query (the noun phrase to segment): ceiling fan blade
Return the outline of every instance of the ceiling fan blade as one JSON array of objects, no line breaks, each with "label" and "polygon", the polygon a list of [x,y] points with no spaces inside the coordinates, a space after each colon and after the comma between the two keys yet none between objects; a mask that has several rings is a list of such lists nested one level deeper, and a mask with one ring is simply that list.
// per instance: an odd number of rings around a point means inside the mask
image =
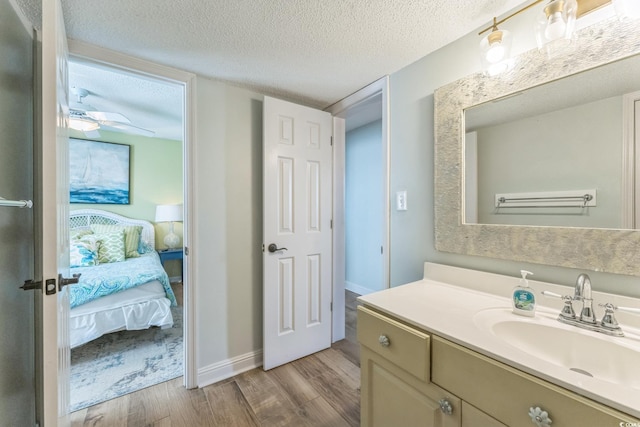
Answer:
[{"label": "ceiling fan blade", "polygon": [[132,122],[128,118],[123,115],[119,113],[112,112],[96,111],[85,111],[85,114],[89,117],[95,120],[100,121],[118,122],[130,124]]},{"label": "ceiling fan blade", "polygon": [[105,120],[103,121],[99,121],[101,128],[104,128],[104,130],[110,130],[149,137],[153,137],[155,134],[155,132],[129,124],[116,121],[111,121]]}]

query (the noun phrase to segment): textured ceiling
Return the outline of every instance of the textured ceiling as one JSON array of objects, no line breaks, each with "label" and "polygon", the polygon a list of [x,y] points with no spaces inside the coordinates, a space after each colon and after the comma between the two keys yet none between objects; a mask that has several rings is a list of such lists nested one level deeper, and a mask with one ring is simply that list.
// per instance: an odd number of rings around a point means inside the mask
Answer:
[{"label": "textured ceiling", "polygon": [[[330,105],[385,75],[396,71],[475,29],[490,22],[491,18],[521,4],[521,0],[216,0],[62,0],[68,37],[140,58],[255,90],[261,93],[320,108]],[[29,20],[39,27],[39,0],[16,0]]]}]

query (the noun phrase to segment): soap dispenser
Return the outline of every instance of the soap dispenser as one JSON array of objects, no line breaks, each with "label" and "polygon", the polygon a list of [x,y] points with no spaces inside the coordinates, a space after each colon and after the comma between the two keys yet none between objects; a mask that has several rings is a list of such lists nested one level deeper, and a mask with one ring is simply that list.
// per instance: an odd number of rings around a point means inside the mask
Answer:
[{"label": "soap dispenser", "polygon": [[520,315],[532,317],[535,312],[535,296],[531,287],[529,287],[529,283],[527,279],[527,275],[533,275],[533,273],[522,269],[520,272],[522,276],[519,285],[514,288],[512,297],[513,313]]}]

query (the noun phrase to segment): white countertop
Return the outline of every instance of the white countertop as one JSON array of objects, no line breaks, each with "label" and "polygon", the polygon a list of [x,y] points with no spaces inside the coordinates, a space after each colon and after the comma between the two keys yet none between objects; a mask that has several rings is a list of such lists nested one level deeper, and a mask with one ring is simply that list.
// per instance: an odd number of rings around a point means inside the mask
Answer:
[{"label": "white countertop", "polygon": [[[362,303],[417,327],[473,350],[511,366],[631,415],[640,418],[640,388],[623,386],[577,373],[534,356],[511,345],[483,328],[476,320],[476,313],[486,309],[511,310],[510,289],[502,296],[428,278],[419,281],[364,296],[358,298]],[[546,299],[539,295],[540,289],[536,289],[538,304],[535,317],[529,318],[512,314],[518,321],[543,322],[555,321],[558,315],[561,302],[553,303],[556,307],[540,306]],[[626,340],[636,348],[640,343],[640,331],[627,327],[621,321],[626,337],[611,337],[566,325],[559,326],[575,329],[580,334],[597,334],[599,339]],[[615,360],[607,360],[607,354],[602,354],[602,362],[615,364]],[[510,285],[514,287],[518,280],[506,276]],[[549,289],[559,293],[557,285],[549,285]],[[498,291],[503,292],[505,286],[497,285]],[[457,271],[464,270],[465,275],[471,270],[452,268]],[[499,275],[489,275],[493,280]],[[640,357],[638,357],[638,370],[640,366]],[[599,318],[603,310],[598,310]],[[478,272],[481,276],[489,274]],[[540,286],[541,282],[532,282]]]}]

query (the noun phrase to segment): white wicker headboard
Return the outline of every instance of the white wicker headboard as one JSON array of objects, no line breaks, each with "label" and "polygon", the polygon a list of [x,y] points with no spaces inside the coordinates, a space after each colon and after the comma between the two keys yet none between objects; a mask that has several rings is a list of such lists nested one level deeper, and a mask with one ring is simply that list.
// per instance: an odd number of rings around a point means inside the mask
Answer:
[{"label": "white wicker headboard", "polygon": [[101,210],[91,209],[82,209],[70,212],[70,217],[69,226],[70,230],[88,228],[93,224],[110,224],[127,225],[142,226],[141,239],[152,248],[155,248],[155,229],[152,223],[145,220],[127,218],[118,214]]}]

